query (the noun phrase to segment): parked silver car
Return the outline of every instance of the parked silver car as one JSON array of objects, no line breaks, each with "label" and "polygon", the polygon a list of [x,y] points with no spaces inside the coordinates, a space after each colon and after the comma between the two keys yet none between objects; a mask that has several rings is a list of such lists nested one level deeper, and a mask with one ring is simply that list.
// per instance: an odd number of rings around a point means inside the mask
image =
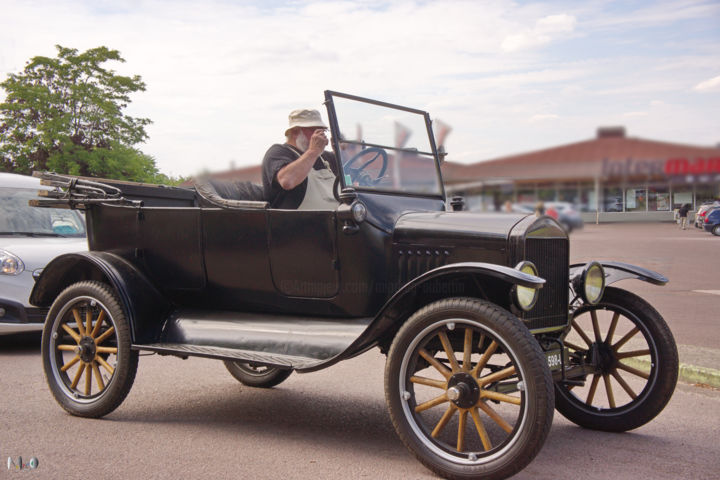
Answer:
[{"label": "parked silver car", "polygon": [[28,331],[41,330],[47,311],[30,305],[29,296],[34,284],[34,278],[38,276],[47,263],[59,254],[88,250],[84,217],[75,210],[61,209],[43,209],[33,208],[28,205],[28,200],[37,198],[38,190],[51,188],[42,186],[39,179],[27,176],[0,172],[0,334],[16,333]]}]

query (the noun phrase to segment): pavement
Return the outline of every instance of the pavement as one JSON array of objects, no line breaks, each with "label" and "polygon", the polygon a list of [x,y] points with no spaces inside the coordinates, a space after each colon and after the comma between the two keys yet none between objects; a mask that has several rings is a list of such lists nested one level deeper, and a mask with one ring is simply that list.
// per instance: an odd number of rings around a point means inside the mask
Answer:
[{"label": "pavement", "polygon": [[680,362],[679,379],[684,382],[720,388],[720,338],[720,254],[720,238],[693,227],[681,231],[675,223],[616,223],[586,224],[584,229],[571,233],[571,262],[584,262],[592,259],[620,261],[645,267],[665,275],[670,281],[665,287],[659,287],[636,280],[622,281],[614,285],[632,291],[645,299],[664,316],[676,339]]}]

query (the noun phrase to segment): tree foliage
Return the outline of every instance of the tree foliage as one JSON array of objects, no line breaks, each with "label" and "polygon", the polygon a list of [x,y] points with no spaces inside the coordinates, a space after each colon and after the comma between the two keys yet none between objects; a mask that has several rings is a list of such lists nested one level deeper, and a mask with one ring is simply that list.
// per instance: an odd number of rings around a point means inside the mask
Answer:
[{"label": "tree foliage", "polygon": [[47,170],[76,175],[151,182],[161,182],[169,180],[158,172],[153,158],[141,152],[136,146],[148,138],[145,127],[152,122],[146,118],[136,118],[122,113],[130,102],[131,93],[145,90],[145,85],[140,76],[123,76],[102,66],[108,61],[125,62],[118,51],[102,47],[93,48],[81,53],[77,49],[67,48],[57,45],[57,58],[38,56],[31,59],[20,74],[11,74],[0,84],[7,93],[6,101],[0,104],[0,166],[2,170],[26,174],[34,170]]}]

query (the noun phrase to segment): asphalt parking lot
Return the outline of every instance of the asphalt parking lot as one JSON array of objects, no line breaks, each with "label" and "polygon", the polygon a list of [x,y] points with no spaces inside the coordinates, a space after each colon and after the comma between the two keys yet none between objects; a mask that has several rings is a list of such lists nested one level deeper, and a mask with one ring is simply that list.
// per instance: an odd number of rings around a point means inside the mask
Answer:
[{"label": "asphalt parking lot", "polygon": [[571,245],[571,262],[583,262],[591,259],[620,261],[641,266],[660,273],[670,280],[663,288],[635,280],[624,281],[617,286],[630,290],[646,299],[662,314],[672,330],[679,348],[680,360],[683,364],[709,370],[715,383],[720,386],[720,295],[720,238],[693,227],[683,230],[673,223],[617,223],[597,225],[590,224],[570,235]]},{"label": "asphalt parking lot", "polygon": [[[292,375],[287,382],[271,390],[252,389],[238,384],[218,361],[193,358],[185,360],[155,356],[142,356],[135,384],[127,399],[114,413],[96,421],[69,416],[53,401],[42,374],[38,336],[0,337],[0,478],[151,478],[168,479],[203,478],[308,479],[365,478],[436,478],[407,452],[395,434],[385,406],[383,387],[384,357],[375,350],[328,369],[305,375]],[[717,478],[720,462],[716,428],[720,418],[720,390],[682,381],[666,409],[651,423],[626,434],[612,434],[580,429],[557,414],[547,442],[536,459],[516,479],[558,479],[581,476],[585,479],[638,479]],[[718,355],[720,296],[720,238],[693,229],[682,231],[672,224],[593,224],[571,235],[571,261],[581,262],[594,258],[632,263],[663,273],[671,282],[662,288],[631,279],[619,285],[641,295],[665,316],[678,342],[683,364],[719,371]],[[37,469],[6,470],[7,457],[39,460]]]}]

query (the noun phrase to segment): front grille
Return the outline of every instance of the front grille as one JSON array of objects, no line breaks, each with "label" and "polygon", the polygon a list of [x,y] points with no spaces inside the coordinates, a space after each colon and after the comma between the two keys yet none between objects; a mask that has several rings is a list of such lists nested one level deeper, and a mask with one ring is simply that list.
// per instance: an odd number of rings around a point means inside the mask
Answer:
[{"label": "front grille", "polygon": [[530,237],[525,239],[525,260],[529,260],[537,266],[540,277],[547,281],[539,291],[539,297],[535,307],[529,312],[521,316],[529,329],[538,329],[566,325],[568,316],[568,307],[569,245],[567,239],[557,238],[534,238]]}]

